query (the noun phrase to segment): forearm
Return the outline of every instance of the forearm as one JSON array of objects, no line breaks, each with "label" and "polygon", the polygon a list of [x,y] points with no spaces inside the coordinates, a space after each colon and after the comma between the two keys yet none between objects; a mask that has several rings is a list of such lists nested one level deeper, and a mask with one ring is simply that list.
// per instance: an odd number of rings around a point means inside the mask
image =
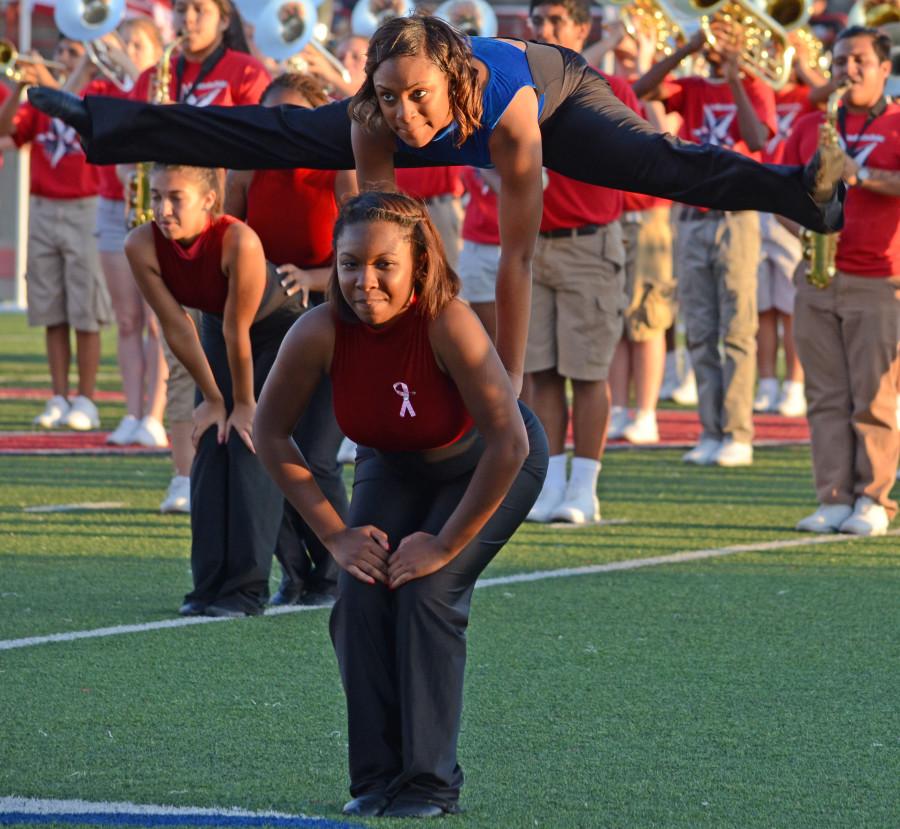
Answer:
[{"label": "forearm", "polygon": [[870,192],[889,197],[900,197],[900,171],[894,171],[868,167],[868,176],[865,181],[860,182],[856,185]]},{"label": "forearm", "polygon": [[22,86],[18,84],[11,87],[10,93],[0,106],[0,136],[10,136],[14,131],[14,119],[19,106],[19,101],[21,96]]},{"label": "forearm", "polygon": [[452,558],[459,554],[484,526],[497,509],[509,491],[528,454],[527,437],[523,428],[511,436],[488,444],[479,461],[463,497],[438,534],[437,539],[448,551]]},{"label": "forearm", "polygon": [[751,151],[756,152],[762,150],[768,136],[768,130],[760,120],[744,87],[739,78],[729,78],[729,85],[737,108],[738,126],[741,137]]},{"label": "forearm", "polygon": [[497,351],[504,366],[511,376],[521,378],[524,373],[524,360],[531,306],[531,258],[505,257],[502,252],[498,269],[496,287]]},{"label": "forearm", "polygon": [[255,403],[253,376],[253,370],[252,347],[248,328],[238,328],[234,330],[226,325],[223,332],[226,346],[226,351],[232,382],[233,399],[235,404],[250,404]]},{"label": "forearm", "polygon": [[656,63],[631,86],[637,98],[649,97],[659,87],[670,73],[687,57],[693,52],[685,46],[677,50],[671,55]]},{"label": "forearm", "polygon": [[201,346],[195,329],[191,321],[186,317],[176,325],[162,323],[163,334],[173,354],[184,366],[200,390],[205,400],[209,402],[222,401],[222,396]]},{"label": "forearm", "polygon": [[330,265],[323,267],[306,269],[305,271],[308,276],[308,286],[309,290],[319,292],[326,292],[332,269]]}]

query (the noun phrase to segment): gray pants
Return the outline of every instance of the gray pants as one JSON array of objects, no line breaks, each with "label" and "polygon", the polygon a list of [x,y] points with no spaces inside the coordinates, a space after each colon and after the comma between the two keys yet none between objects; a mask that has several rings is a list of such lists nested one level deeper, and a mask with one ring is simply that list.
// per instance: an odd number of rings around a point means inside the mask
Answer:
[{"label": "gray pants", "polygon": [[[757,295],[757,275],[760,252],[759,218],[757,213],[712,211],[703,214],[693,208],[681,208],[677,231],[676,252],[679,303],[684,317],[688,347],[698,386],[699,412],[704,438],[719,440],[728,437],[748,444],[753,437],[752,404],[756,369]],[[724,343],[724,362],[719,350],[720,338]]]}]

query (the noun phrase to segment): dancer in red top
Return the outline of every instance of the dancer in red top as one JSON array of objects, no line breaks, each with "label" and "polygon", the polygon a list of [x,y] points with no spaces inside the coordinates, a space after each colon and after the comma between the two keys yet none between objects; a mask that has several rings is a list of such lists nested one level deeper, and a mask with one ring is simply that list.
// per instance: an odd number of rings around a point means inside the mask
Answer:
[{"label": "dancer in red top", "polygon": [[[312,309],[288,335],[260,399],[255,427],[260,455],[270,473],[343,568],[330,627],[347,699],[351,800],[343,811],[358,816],[426,817],[455,812],[463,777],[455,754],[461,714],[466,628],[475,580],[524,519],[540,489],[547,463],[546,441],[538,421],[517,399],[506,373],[478,318],[457,298],[458,278],[447,266],[441,242],[421,203],[401,194],[368,192],[345,204],[335,229],[336,260],[330,288],[331,306]],[[328,373],[333,381],[336,416],[350,438],[360,441],[349,521],[343,522],[319,490],[290,434],[320,379]]]},{"label": "dancer in red top", "polygon": [[[269,567],[282,514],[282,497],[255,457],[253,426],[256,398],[286,331],[299,314],[299,305],[286,297],[273,268],[268,268],[257,234],[238,219],[220,214],[219,172],[215,169],[156,166],[150,177],[154,221],[132,231],[126,239],[126,254],[140,290],[158,316],[168,345],[199,387],[199,402],[193,416],[193,441],[197,451],[191,471],[192,569],[194,584],[179,612],[184,615],[242,616],[260,614],[268,594]],[[200,336],[182,306],[202,311]]]}]

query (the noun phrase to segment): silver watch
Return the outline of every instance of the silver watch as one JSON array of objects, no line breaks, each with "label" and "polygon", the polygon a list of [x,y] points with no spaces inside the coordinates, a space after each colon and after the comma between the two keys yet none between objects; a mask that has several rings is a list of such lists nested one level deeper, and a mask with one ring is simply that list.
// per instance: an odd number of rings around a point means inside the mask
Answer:
[{"label": "silver watch", "polygon": [[864,167],[859,167],[856,174],[857,181],[860,185],[864,182],[870,179],[870,172],[868,168]]}]

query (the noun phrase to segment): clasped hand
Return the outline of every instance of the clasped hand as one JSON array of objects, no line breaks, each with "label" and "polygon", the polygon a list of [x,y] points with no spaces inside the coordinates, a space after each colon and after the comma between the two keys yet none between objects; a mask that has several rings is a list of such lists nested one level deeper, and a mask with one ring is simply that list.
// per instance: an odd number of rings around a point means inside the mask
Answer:
[{"label": "clasped hand", "polygon": [[255,453],[252,437],[253,431],[253,421],[256,403],[236,403],[230,416],[227,412],[224,401],[220,400],[204,400],[194,410],[192,419],[193,425],[191,438],[195,451],[203,434],[210,428],[215,426],[217,431],[217,443],[221,444],[227,441],[233,428],[251,452]]},{"label": "clasped hand", "polygon": [[439,570],[451,560],[452,556],[447,548],[438,541],[437,537],[423,532],[417,532],[405,537],[391,554],[387,534],[371,525],[361,527],[345,528],[327,540],[327,546],[338,564],[351,575],[367,584],[381,583],[391,589],[395,589],[412,580],[426,576]]}]

